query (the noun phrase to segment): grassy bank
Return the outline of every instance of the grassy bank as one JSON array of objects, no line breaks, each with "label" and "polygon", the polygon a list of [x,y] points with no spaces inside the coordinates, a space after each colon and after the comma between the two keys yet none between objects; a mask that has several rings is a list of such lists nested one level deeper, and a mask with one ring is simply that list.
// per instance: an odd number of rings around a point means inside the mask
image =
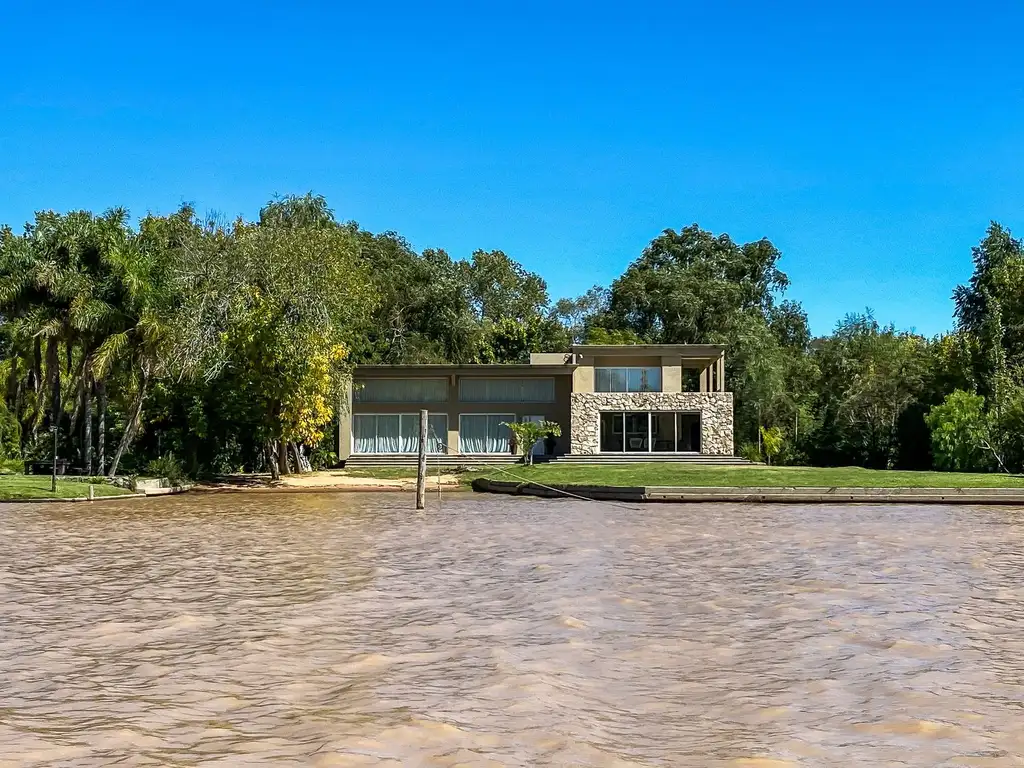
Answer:
[{"label": "grassy bank", "polygon": [[[933,488],[1024,487],[1024,476],[924,471],[869,470],[857,467],[826,468],[806,467],[714,466],[658,464],[653,463],[630,465],[542,465],[510,468],[515,475],[547,484],[642,486],[738,487],[861,487],[894,488],[900,487]],[[473,474],[496,480],[511,479],[506,473],[492,470]]]},{"label": "grassy bank", "polygon": [[[43,475],[0,475],[0,501],[12,501],[28,499],[42,499],[57,498],[66,499],[88,497],[90,483],[58,479],[56,494],[51,491],[51,477]],[[128,492],[105,483],[92,483],[95,497],[124,495]]]},{"label": "grassy bank", "polygon": [[[611,465],[577,465],[556,463],[532,466],[509,466],[507,472],[492,468],[466,472],[462,476],[467,483],[478,476],[496,480],[512,480],[517,477],[548,484],[643,486],[742,487],[812,487],[941,488],[1024,487],[1024,477],[990,473],[958,473],[927,471],[870,470],[857,467],[823,468],[809,467],[725,466],[656,463]],[[349,470],[346,474],[359,477],[415,477],[415,468],[364,468]]]}]

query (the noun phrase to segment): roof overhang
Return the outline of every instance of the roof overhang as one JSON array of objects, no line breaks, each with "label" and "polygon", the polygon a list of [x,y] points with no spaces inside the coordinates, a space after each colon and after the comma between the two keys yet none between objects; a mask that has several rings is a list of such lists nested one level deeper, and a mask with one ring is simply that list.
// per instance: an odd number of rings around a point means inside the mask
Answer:
[{"label": "roof overhang", "polygon": [[591,356],[617,356],[621,357],[644,356],[654,356],[677,357],[685,359],[714,359],[723,356],[726,348],[722,345],[700,344],[641,344],[636,345],[574,345],[570,348],[573,353]]},{"label": "roof overhang", "polygon": [[571,375],[576,366],[572,364],[555,365],[499,364],[436,365],[430,364],[395,365],[372,364],[355,366],[354,373],[355,378],[408,376],[427,377],[437,377],[455,375],[502,377],[503,376],[538,376]]}]

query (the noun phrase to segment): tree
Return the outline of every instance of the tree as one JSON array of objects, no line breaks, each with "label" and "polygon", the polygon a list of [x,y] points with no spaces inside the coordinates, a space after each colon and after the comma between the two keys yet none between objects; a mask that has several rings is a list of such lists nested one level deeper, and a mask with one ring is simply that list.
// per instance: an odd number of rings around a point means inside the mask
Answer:
[{"label": "tree", "polygon": [[405,240],[395,233],[375,235],[350,224],[348,229],[357,233],[360,243],[360,255],[371,276],[377,301],[374,310],[367,315],[352,352],[356,362],[410,363],[471,362],[477,354],[482,338],[482,327],[471,306],[465,272],[460,264],[452,260],[444,250],[429,249],[418,255]]},{"label": "tree", "polygon": [[[991,334],[988,329],[993,313],[998,311],[1004,332],[1000,342],[1007,356],[1015,360],[1024,359],[1024,244],[996,222],[992,222],[981,242],[972,251],[974,271],[968,285],[957,287],[954,293],[955,314],[959,329],[986,343],[991,343]],[[982,348],[983,357],[978,363],[983,377],[991,373],[987,364],[990,354]]]},{"label": "tree", "polygon": [[359,328],[374,305],[372,280],[359,255],[358,236],[349,228],[315,218],[301,218],[302,226],[280,226],[277,222],[295,219],[274,214],[273,207],[293,203],[287,199],[269,204],[258,224],[236,223],[229,246],[210,255],[216,260],[206,286],[207,294],[227,296],[225,366],[245,373],[236,378],[251,406],[261,415],[258,432],[273,471],[288,471],[287,448],[290,444],[300,470],[305,464],[299,445],[315,446],[323,439],[325,426],[331,421],[348,379],[347,357]]},{"label": "tree", "polygon": [[830,338],[821,340],[815,347],[814,356],[821,372],[822,387],[818,394],[817,407],[822,421],[812,453],[816,460],[826,464],[851,463],[877,468],[893,468],[898,451],[899,419],[905,411],[920,399],[925,387],[929,348],[926,340],[913,334],[898,331],[891,326],[882,327],[869,313],[850,315],[838,325]]},{"label": "tree", "polygon": [[642,254],[611,287],[608,314],[604,327],[629,328],[646,341],[661,343],[707,343],[726,339],[738,314],[751,311],[764,315],[774,304],[776,296],[788,286],[788,277],[777,268],[780,252],[767,240],[738,245],[726,235],[715,236],[694,224],[679,231],[666,230],[649,244]]},{"label": "tree", "polygon": [[542,440],[550,436],[557,437],[561,436],[561,426],[555,422],[544,421],[542,422],[514,422],[510,423],[502,422],[503,426],[508,427],[515,437],[516,445],[525,464],[532,465],[533,461],[533,448],[538,440]]},{"label": "tree", "polygon": [[760,433],[762,451],[766,458],[768,466],[772,464],[772,460],[781,452],[784,441],[784,434],[781,428],[776,426],[770,427],[761,426]]},{"label": "tree", "polygon": [[607,312],[609,301],[609,292],[607,288],[595,285],[584,294],[573,299],[565,298],[558,300],[550,310],[549,316],[563,325],[572,344],[582,344],[587,341],[590,325],[598,318]]},{"label": "tree", "polygon": [[499,250],[490,251],[476,250],[468,261],[460,262],[468,290],[471,305],[478,319],[496,321],[506,318],[524,320],[544,314],[548,304],[547,284],[539,275],[527,271],[518,263]]},{"label": "tree", "polygon": [[925,419],[930,427],[933,454],[938,467],[946,470],[967,472],[987,470],[990,466],[992,447],[989,422],[985,409],[985,397],[961,390],[956,390],[946,396],[942,404],[932,407]]}]

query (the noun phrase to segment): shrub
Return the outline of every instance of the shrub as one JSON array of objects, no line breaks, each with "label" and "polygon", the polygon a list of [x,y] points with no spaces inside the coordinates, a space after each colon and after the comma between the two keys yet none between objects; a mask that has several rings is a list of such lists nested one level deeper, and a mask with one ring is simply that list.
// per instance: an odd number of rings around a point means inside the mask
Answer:
[{"label": "shrub", "polygon": [[752,462],[762,462],[762,457],[757,445],[755,443],[745,442],[740,445],[737,451],[737,455]]},{"label": "shrub", "polygon": [[931,430],[931,441],[936,464],[939,468],[956,471],[983,471],[990,468],[989,456],[985,446],[990,445],[989,420],[985,410],[985,397],[961,390],[956,390],[946,396],[942,404],[932,407],[925,419]]},{"label": "shrub", "polygon": [[146,474],[155,477],[167,478],[171,485],[176,486],[182,485],[189,479],[187,473],[181,463],[170,453],[153,460],[148,463],[146,467]]}]

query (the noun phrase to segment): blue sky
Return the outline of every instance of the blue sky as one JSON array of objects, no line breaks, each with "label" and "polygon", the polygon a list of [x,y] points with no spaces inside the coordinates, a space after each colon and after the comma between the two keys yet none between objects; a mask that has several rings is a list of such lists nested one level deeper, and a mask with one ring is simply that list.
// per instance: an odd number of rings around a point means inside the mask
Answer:
[{"label": "blue sky", "polygon": [[0,11],[0,221],[19,227],[37,209],[129,207],[134,214],[169,212],[184,200],[228,216],[253,216],[272,194],[313,190],[326,196],[338,215],[374,231],[399,230],[418,248],[442,247],[459,258],[478,248],[500,248],[546,278],[553,296],[574,295],[617,276],[662,229],[694,223],[742,241],[768,237],[782,250],[792,298],[803,302],[815,333],[825,333],[846,313],[872,306],[878,319],[930,334],[951,328],[951,289],[971,275],[970,251],[992,218],[1016,229],[1024,207],[1024,72],[1018,41],[1024,10],[1020,3],[725,3],[488,2],[100,4],[3,0]]}]

